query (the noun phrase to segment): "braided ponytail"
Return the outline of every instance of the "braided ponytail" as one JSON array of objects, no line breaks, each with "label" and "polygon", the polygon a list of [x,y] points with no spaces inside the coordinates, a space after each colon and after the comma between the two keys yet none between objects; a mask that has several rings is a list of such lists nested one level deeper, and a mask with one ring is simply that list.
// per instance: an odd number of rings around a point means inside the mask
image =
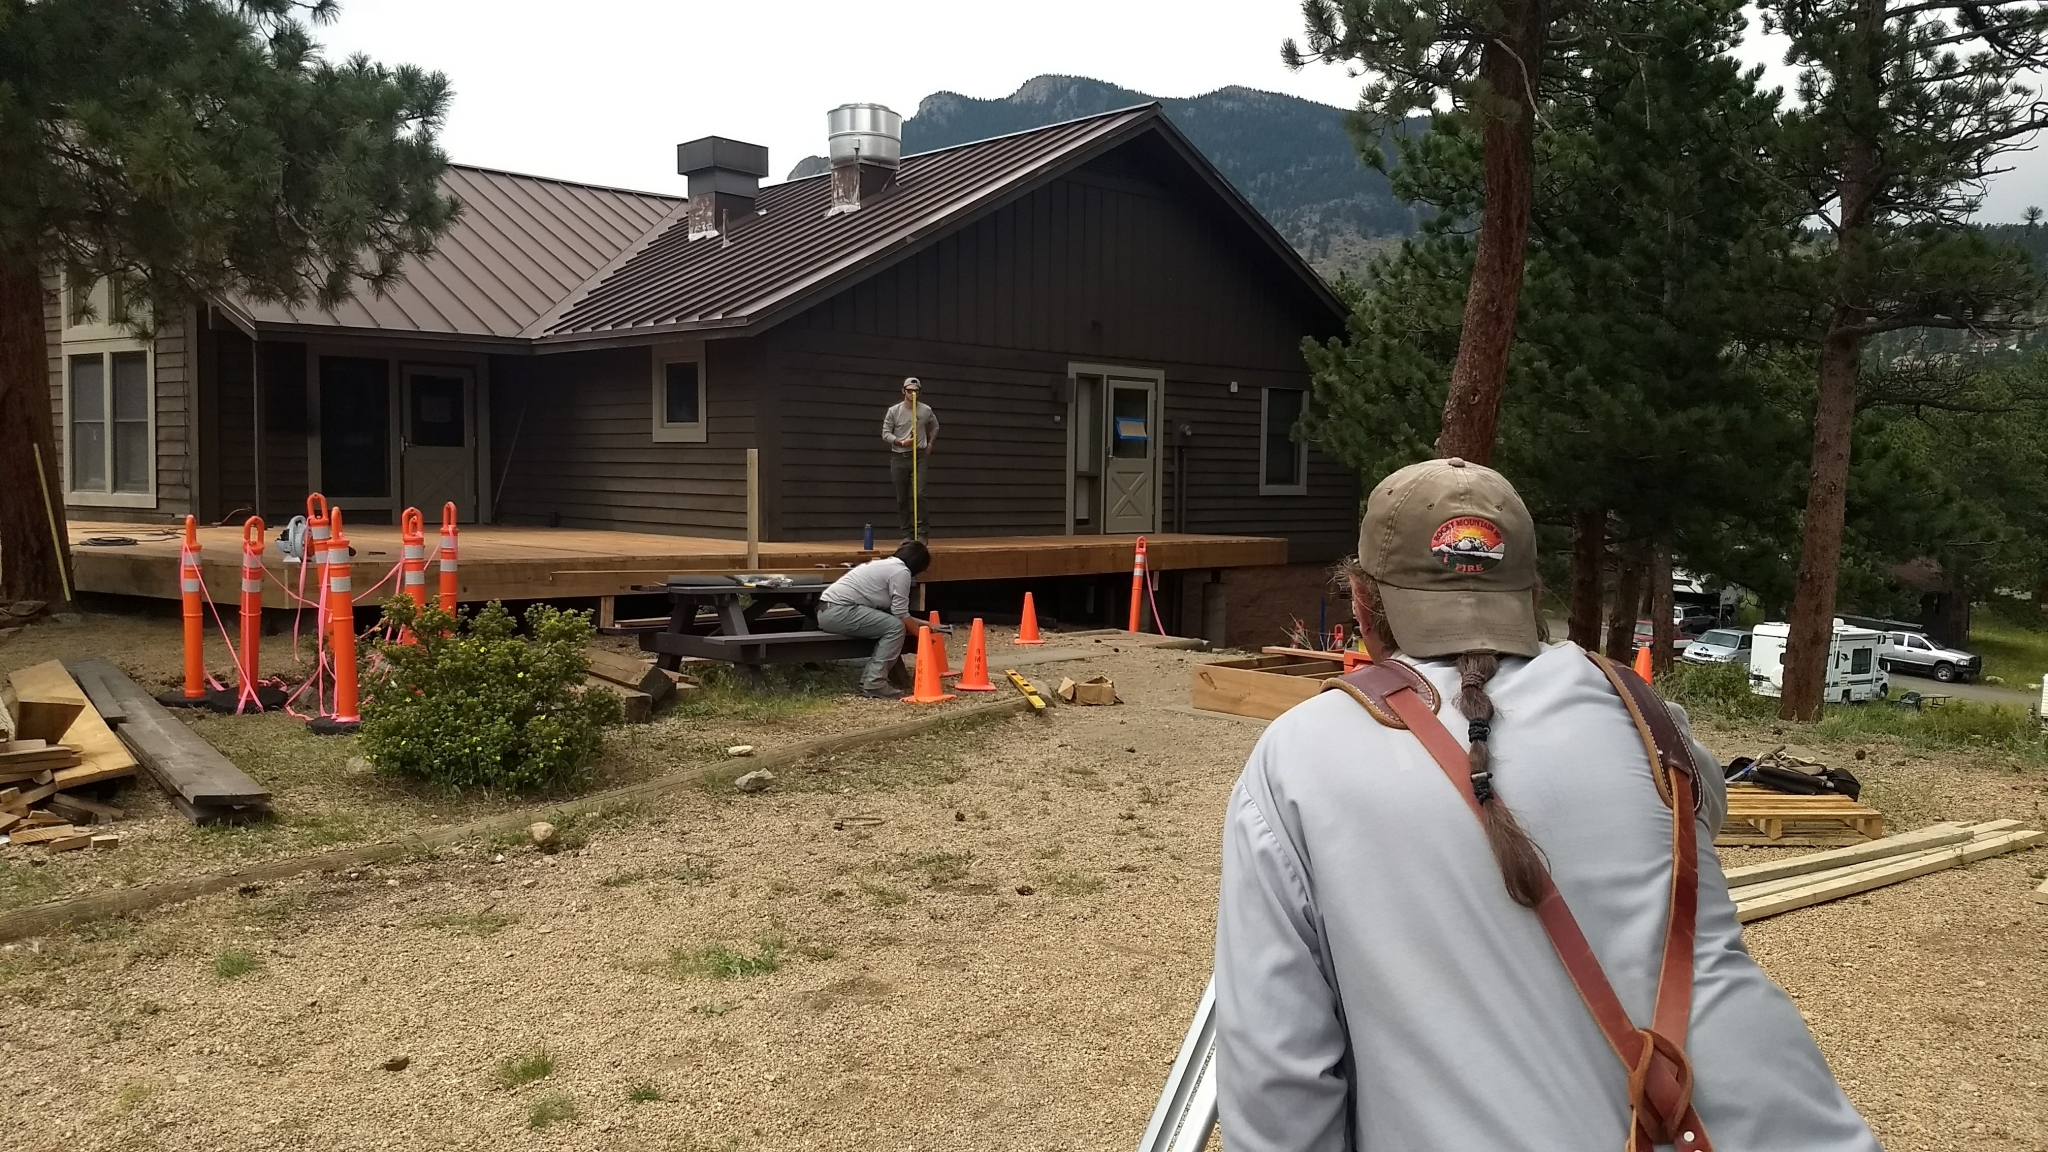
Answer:
[{"label": "braided ponytail", "polygon": [[1457,658],[1460,683],[1456,704],[1468,719],[1469,758],[1472,786],[1480,805],[1486,836],[1511,898],[1525,907],[1534,907],[1542,895],[1543,862],[1539,850],[1492,787],[1490,744],[1490,726],[1496,712],[1484,687],[1498,670],[1498,656],[1490,652],[1465,652]]}]

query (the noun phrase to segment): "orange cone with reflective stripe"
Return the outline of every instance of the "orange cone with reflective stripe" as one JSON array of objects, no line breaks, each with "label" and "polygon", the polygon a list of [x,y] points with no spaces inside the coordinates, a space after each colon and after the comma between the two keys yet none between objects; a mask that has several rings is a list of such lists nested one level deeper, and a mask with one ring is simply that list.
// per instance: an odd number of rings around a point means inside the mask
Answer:
[{"label": "orange cone with reflective stripe", "polygon": [[938,612],[934,610],[929,613],[929,627],[932,634],[936,653],[936,664],[939,676],[943,678],[952,676],[945,638]]},{"label": "orange cone with reflective stripe", "polygon": [[980,618],[975,618],[972,623],[970,634],[965,654],[963,671],[955,686],[957,691],[995,691],[996,687],[988,679],[984,621]]},{"label": "orange cone with reflective stripe", "polygon": [[[422,516],[418,509],[407,507],[401,517],[402,571],[402,593],[414,602],[416,607],[423,608],[426,603],[424,531]],[[418,642],[411,628],[405,628],[401,634],[401,642],[408,645]]]},{"label": "orange cone with reflective stripe", "polygon": [[260,517],[251,516],[245,521],[241,580],[240,649],[238,656],[239,687],[237,705],[254,701],[257,684],[260,678],[260,655],[262,600],[264,570],[263,555],[265,526]]},{"label": "orange cone with reflective stripe", "polygon": [[1142,611],[1147,589],[1147,542],[1143,536],[1139,536],[1135,543],[1131,598],[1129,608],[1127,630],[1136,633],[1141,631]]},{"label": "orange cone with reflective stripe", "polygon": [[190,701],[201,701],[206,695],[203,649],[204,639],[204,607],[202,601],[200,566],[201,550],[196,531],[196,517],[189,515],[185,518],[184,535],[180,556],[180,570],[183,618],[184,670],[183,699]]},{"label": "orange cone with reflective stripe", "polygon": [[1644,645],[1637,648],[1632,670],[1647,683],[1653,679],[1653,667],[1652,650],[1650,645]]},{"label": "orange cone with reflective stripe", "polygon": [[452,614],[456,611],[459,587],[459,564],[457,548],[457,527],[458,511],[455,503],[447,501],[444,505],[440,539],[439,576],[439,606],[445,612]]},{"label": "orange cone with reflective stripe", "polygon": [[330,554],[336,562],[329,565],[327,597],[329,623],[332,631],[331,650],[335,675],[335,703],[333,721],[338,725],[351,726],[359,722],[358,707],[358,673],[356,659],[353,610],[352,569],[347,541],[341,530],[337,529],[332,534]]},{"label": "orange cone with reflective stripe", "polygon": [[919,642],[916,665],[915,688],[911,696],[904,697],[905,703],[928,704],[951,700],[956,697],[944,692],[935,653],[934,636],[928,625],[919,628]]},{"label": "orange cone with reflective stripe", "polygon": [[1033,594],[1028,591],[1024,594],[1021,619],[1017,639],[1013,642],[1019,646],[1036,646],[1045,643],[1040,635],[1035,610]]}]

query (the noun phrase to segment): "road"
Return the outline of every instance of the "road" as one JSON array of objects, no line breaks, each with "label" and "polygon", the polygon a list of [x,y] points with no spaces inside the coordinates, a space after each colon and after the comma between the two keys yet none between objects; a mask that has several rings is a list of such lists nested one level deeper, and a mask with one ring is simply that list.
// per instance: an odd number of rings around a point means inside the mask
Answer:
[{"label": "road", "polygon": [[1894,698],[1908,691],[1918,691],[1924,695],[1945,694],[1960,699],[2008,706],[2029,707],[2038,703],[2039,697],[2037,693],[2012,688],[1971,683],[1954,683],[1944,684],[1931,678],[1895,672],[1890,676],[1891,693]]}]

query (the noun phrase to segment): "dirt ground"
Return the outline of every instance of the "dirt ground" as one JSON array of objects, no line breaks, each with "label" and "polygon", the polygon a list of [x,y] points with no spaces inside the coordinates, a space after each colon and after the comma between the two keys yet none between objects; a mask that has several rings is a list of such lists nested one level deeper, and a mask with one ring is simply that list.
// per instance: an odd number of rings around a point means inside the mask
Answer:
[{"label": "dirt ground", "polygon": [[[396,866],[312,876],[6,947],[0,962],[0,1077],[31,1124],[0,1124],[0,1148],[242,1148],[1117,1149],[1136,1143],[1208,972],[1222,805],[1261,724],[1186,710],[1189,654],[1086,641],[1088,659],[1039,668],[1040,682],[1085,672],[1112,675],[1126,703],[1003,720],[836,757],[786,773],[768,793],[744,796],[717,782],[589,823],[578,847],[553,855],[476,843]],[[1850,1094],[1891,1150],[2048,1150],[2048,908],[2028,900],[2048,851],[2008,856],[1751,925],[1745,935],[1761,963],[1795,996]],[[1924,757],[1872,742],[1856,768],[1896,830],[1938,819],[2048,816],[2048,773],[1959,755]],[[766,749],[829,729],[901,719],[907,707],[859,704],[768,716],[672,718],[625,739],[647,747],[618,774],[675,766],[743,731]],[[46,629],[0,646],[0,669],[28,662],[22,643],[101,649],[136,667],[134,622],[89,622],[64,641]],[[374,800],[363,836],[393,813],[455,815],[446,800],[386,790],[374,776],[323,801],[336,812]],[[1700,725],[1717,754],[1755,752],[1800,735]],[[153,869],[229,860],[211,844],[147,859]],[[306,779],[278,789],[281,810],[316,787]],[[5,875],[39,869],[4,849]],[[275,832],[206,833],[229,844]]]}]

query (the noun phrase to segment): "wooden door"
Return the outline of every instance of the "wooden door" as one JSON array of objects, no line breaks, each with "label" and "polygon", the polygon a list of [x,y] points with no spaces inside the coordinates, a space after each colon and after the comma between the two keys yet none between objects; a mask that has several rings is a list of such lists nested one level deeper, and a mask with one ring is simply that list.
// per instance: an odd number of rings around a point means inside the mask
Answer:
[{"label": "wooden door", "polygon": [[430,522],[438,522],[439,511],[445,502],[455,502],[464,521],[473,521],[477,517],[475,400],[473,376],[467,368],[436,366],[407,366],[403,381],[402,485],[404,504],[420,509]]},{"label": "wooden door", "polygon": [[1102,531],[1111,534],[1155,532],[1158,514],[1158,384],[1156,380],[1110,376],[1106,383],[1104,431],[1106,439],[1102,463]]}]

